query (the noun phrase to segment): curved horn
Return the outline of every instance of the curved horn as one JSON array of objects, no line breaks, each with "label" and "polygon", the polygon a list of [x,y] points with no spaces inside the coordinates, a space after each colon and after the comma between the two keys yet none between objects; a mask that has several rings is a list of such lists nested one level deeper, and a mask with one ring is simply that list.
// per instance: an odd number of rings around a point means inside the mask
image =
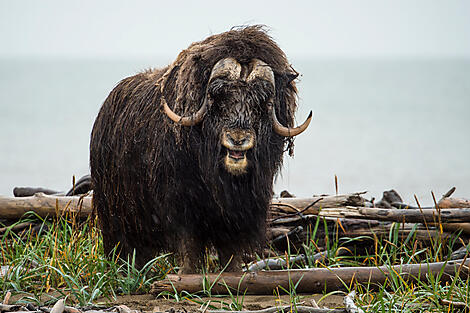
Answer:
[{"label": "curved horn", "polygon": [[[163,84],[161,90],[162,95],[161,99],[163,106],[165,114],[173,121],[183,126],[193,126],[201,122],[204,117],[207,110],[207,88],[206,90],[204,100],[202,105],[200,109],[194,114],[189,117],[183,117],[177,114],[170,109],[167,103],[163,94]],[[224,76],[230,79],[234,80],[240,77],[241,70],[241,66],[235,59],[231,58],[226,58],[218,61],[214,66],[212,70],[210,75],[209,82],[215,77]]]},{"label": "curved horn", "polygon": [[[286,127],[281,124],[278,120],[272,102],[269,102],[268,105],[272,115],[273,124],[273,128],[276,133],[282,136],[287,137],[291,137],[296,136],[300,134],[306,130],[310,123],[313,115],[312,111],[310,111],[309,115],[305,122],[299,126],[294,128]],[[250,81],[256,78],[261,78],[271,82],[275,88],[275,81],[274,74],[270,66],[264,62],[258,59],[254,59],[252,62],[252,69],[251,73],[247,76],[247,81]]]},{"label": "curved horn", "polygon": [[264,62],[258,59],[253,59],[251,63],[252,72],[249,74],[246,80],[249,81],[253,80],[256,78],[261,78],[270,82],[275,87],[275,83],[274,74],[270,66],[268,65]]},{"label": "curved horn", "polygon": [[228,57],[230,58],[225,58],[220,60],[213,66],[209,80],[209,82],[214,78],[223,76],[230,80],[235,80],[239,78],[241,73],[242,68],[240,64],[234,58]]},{"label": "curved horn", "polygon": [[194,114],[189,117],[183,117],[173,112],[169,107],[163,95],[162,97],[162,101],[164,109],[164,111],[169,118],[176,123],[177,123],[183,126],[193,126],[201,122],[207,110],[207,97],[205,97],[203,104],[199,110]]},{"label": "curved horn", "polygon": [[287,137],[291,137],[296,136],[300,134],[306,130],[310,123],[313,115],[312,111],[311,110],[305,122],[304,123],[297,127],[293,128],[283,126],[277,119],[274,107],[272,103],[270,103],[269,106],[272,116],[273,124],[273,128],[276,133],[282,136]]}]

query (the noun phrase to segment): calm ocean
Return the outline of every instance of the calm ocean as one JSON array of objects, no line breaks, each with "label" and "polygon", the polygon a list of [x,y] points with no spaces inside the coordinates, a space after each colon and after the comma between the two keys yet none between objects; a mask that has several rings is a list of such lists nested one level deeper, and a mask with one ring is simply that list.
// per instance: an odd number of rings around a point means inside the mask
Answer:
[{"label": "calm ocean", "polygon": [[[357,60],[299,59],[291,58],[291,62],[300,73],[298,122],[302,122],[311,108],[314,112],[314,118],[308,131],[297,138],[294,158],[286,158],[284,170],[276,182],[276,192],[286,189],[299,196],[305,196],[335,192],[334,175],[338,176],[340,192],[369,191],[368,197],[380,198],[383,190],[396,189],[406,201],[412,202],[415,193],[423,204],[432,204],[431,191],[438,197],[453,186],[457,187],[456,196],[470,197],[470,60],[456,59],[391,59]],[[146,68],[168,64],[172,60],[146,59],[131,60],[59,59],[0,59],[0,195],[11,195],[13,186],[40,186],[60,190],[69,189],[73,175],[80,176],[88,173],[88,154],[89,136],[93,122],[101,104],[109,92],[119,80]]]}]

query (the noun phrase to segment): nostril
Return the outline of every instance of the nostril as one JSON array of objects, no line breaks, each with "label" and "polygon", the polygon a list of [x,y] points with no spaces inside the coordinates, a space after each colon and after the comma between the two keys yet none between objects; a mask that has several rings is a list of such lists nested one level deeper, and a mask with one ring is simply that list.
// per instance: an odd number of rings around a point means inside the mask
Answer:
[{"label": "nostril", "polygon": [[222,144],[227,148],[233,150],[239,150],[239,151],[251,149],[254,145],[254,135],[252,132],[245,130],[234,130],[232,131],[224,131],[221,138]]},{"label": "nostril", "polygon": [[232,138],[230,134],[226,134],[226,137],[230,143],[235,144],[235,140]]},{"label": "nostril", "polygon": [[238,139],[233,138],[230,134],[227,134],[227,139],[234,145],[243,145],[249,140],[245,137],[241,138],[236,138]]},{"label": "nostril", "polygon": [[245,138],[241,138],[243,139],[238,140],[237,144],[240,145],[244,145],[247,141],[247,139]]}]

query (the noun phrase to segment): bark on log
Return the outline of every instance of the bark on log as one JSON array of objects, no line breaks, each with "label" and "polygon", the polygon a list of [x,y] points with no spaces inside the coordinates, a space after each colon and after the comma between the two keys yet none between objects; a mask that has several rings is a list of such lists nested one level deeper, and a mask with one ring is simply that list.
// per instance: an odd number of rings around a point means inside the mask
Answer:
[{"label": "bark on log", "polygon": [[81,197],[75,196],[71,197],[63,196],[52,196],[41,193],[38,193],[33,196],[17,198],[0,196],[0,218],[9,219],[20,219],[26,212],[33,211],[38,215],[42,217],[51,216],[58,214],[62,214],[66,212],[72,212],[77,213],[79,218],[85,218],[91,214],[92,210],[92,197]]},{"label": "bark on log", "polygon": [[4,227],[0,228],[0,235],[5,233],[8,230],[13,231],[13,232],[22,230],[31,226],[35,224],[31,222],[23,222],[25,223],[20,223],[12,226]]},{"label": "bark on log", "polygon": [[438,222],[453,223],[470,222],[470,208],[463,208],[433,209],[386,209],[362,207],[350,207],[334,208],[325,208],[320,211],[319,216],[331,217],[364,219],[386,221],[409,223]]},{"label": "bark on log", "polygon": [[[316,201],[315,205],[307,209],[303,214],[317,214],[322,217],[349,218],[415,223],[424,222],[461,223],[470,222],[470,208],[449,208],[437,210],[435,209],[385,209],[365,207],[348,206],[344,206],[344,203],[365,203],[366,200],[360,196],[360,192],[355,194],[332,196],[325,196],[320,202],[318,197],[310,198],[276,198],[272,200],[271,210],[278,211],[283,211],[289,213],[296,213],[300,212]],[[11,219],[17,219],[29,211],[33,211],[42,217],[55,214],[57,210],[61,212],[66,211],[79,212],[79,217],[86,217],[92,213],[92,196],[82,197],[52,196],[39,193],[33,196],[18,198],[0,196],[0,218]],[[286,224],[285,221],[277,220],[272,225]],[[297,220],[298,216],[291,219]]]},{"label": "bark on log", "polygon": [[[78,210],[78,200],[80,197],[61,196],[53,195],[46,195],[42,193],[38,193],[33,196],[17,198],[0,196],[0,218],[11,219],[18,219],[25,213],[29,211],[35,211],[39,216],[44,217],[48,215],[55,214],[57,200],[59,211],[63,210],[70,201],[69,209]],[[305,212],[305,214],[312,214],[312,212],[318,212],[318,208],[323,207],[339,207],[348,205],[359,206],[363,206],[368,201],[360,195],[364,193],[354,193],[352,194],[306,198],[273,198],[271,210],[290,213],[296,213],[301,211],[313,203],[319,201]],[[91,205],[92,201],[90,196],[82,198],[80,217],[85,217],[91,213],[92,209]]]},{"label": "bark on log", "polygon": [[[354,241],[351,246],[360,247],[365,247],[371,244],[369,240],[374,240],[375,237],[380,238],[389,238],[392,227],[398,227],[398,234],[404,240],[412,232],[415,239],[425,244],[438,238],[444,242],[451,237],[451,233],[445,231],[441,233],[439,229],[430,223],[426,225],[410,223],[403,223],[399,225],[389,222],[382,222],[366,220],[335,218],[325,218],[326,225],[326,229],[322,220],[315,234],[315,241],[320,248],[326,246],[326,240],[334,241],[336,236],[352,238],[363,237],[360,241]],[[294,226],[299,225],[303,225],[303,230],[299,233],[289,236],[289,243],[286,238],[274,241],[270,238],[269,245],[278,251],[283,252],[289,249],[301,249],[303,245],[312,237],[312,230],[315,226],[317,216],[309,215],[303,218],[298,217],[297,224],[292,223]],[[460,223],[446,224],[447,225],[463,225]]]},{"label": "bark on log", "polygon": [[[438,207],[442,209],[447,208],[470,208],[470,200],[463,198],[451,198],[444,195],[442,199],[438,203]],[[462,230],[462,233],[466,234],[470,234],[470,223],[457,223],[449,224],[445,223],[441,225],[445,231],[452,231],[450,232]]]},{"label": "bark on log", "polygon": [[[271,211],[280,211],[286,213],[297,213],[302,211],[303,214],[318,214],[319,208],[332,208],[350,206],[357,206],[361,207],[366,206],[367,200],[361,196],[364,192],[360,192],[356,193],[339,195],[316,196],[311,198],[273,198],[271,202]],[[307,210],[303,211],[307,207],[309,207]]]},{"label": "bark on log", "polygon": [[40,187],[16,187],[13,189],[13,193],[15,197],[25,197],[32,196],[37,193],[43,193],[49,195],[58,195],[62,192],[58,191]]},{"label": "bark on log", "polygon": [[273,291],[281,287],[289,291],[290,284],[297,285],[296,292],[301,293],[314,293],[334,291],[344,289],[352,283],[366,284],[371,283],[371,287],[377,284],[384,284],[386,279],[390,279],[391,272],[400,273],[402,280],[427,280],[431,272],[435,278],[442,270],[441,282],[448,281],[458,273],[462,276],[468,276],[468,268],[470,260],[466,260],[462,267],[463,259],[455,261],[406,265],[371,267],[317,268],[306,270],[267,271],[251,273],[228,273],[200,275],[196,274],[178,275],[169,275],[163,280],[156,282],[152,285],[151,292],[156,295],[164,291],[175,292],[185,291],[192,293],[201,291],[208,283],[212,285],[211,292],[221,294],[226,294],[229,287],[232,291],[237,290],[242,294],[265,294],[272,295]]},{"label": "bark on log", "polygon": [[470,201],[469,199],[461,198],[443,198],[445,199],[441,199],[438,203],[439,208],[443,209],[444,208],[469,208],[470,206]]},{"label": "bark on log", "polygon": [[462,234],[469,235],[470,235],[470,223],[443,223],[441,224],[444,231],[449,232],[453,232],[462,231]]}]

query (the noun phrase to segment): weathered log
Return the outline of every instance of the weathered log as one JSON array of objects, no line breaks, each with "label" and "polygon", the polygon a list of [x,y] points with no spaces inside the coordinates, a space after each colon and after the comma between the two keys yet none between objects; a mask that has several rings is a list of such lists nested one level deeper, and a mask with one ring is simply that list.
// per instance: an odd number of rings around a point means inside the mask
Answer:
[{"label": "weathered log", "polygon": [[470,235],[470,223],[442,223],[442,229],[447,232],[456,232],[460,231],[463,233],[461,234]]},{"label": "weathered log", "polygon": [[[247,271],[250,272],[263,270],[267,269],[272,270],[278,270],[286,268],[288,268],[288,263],[285,258],[281,258],[277,257],[279,258],[273,258],[263,259],[259,261],[253,263],[249,265]],[[293,264],[297,262],[304,262],[305,264],[305,255],[300,254],[300,255],[293,256],[289,258],[289,264]]]},{"label": "weathered log", "polygon": [[13,232],[22,230],[27,228],[35,224],[32,222],[24,222],[22,223],[21,223],[11,226],[4,227],[0,228],[0,234],[2,234],[6,232],[8,230],[13,231]]},{"label": "weathered log", "polygon": [[[320,247],[324,247],[326,240],[334,241],[336,236],[352,238],[362,237],[360,241],[353,241],[348,248],[352,251],[355,251],[354,247],[365,249],[377,238],[389,238],[392,227],[397,228],[398,234],[403,240],[413,232],[413,238],[422,243],[426,244],[438,238],[444,241],[451,238],[451,233],[445,231],[441,233],[439,228],[435,227],[430,224],[426,226],[422,224],[405,223],[398,225],[391,222],[380,222],[376,221],[352,219],[323,217],[324,221],[321,222],[315,233],[315,242]],[[292,225],[303,225],[303,230],[292,235],[288,236],[289,243],[286,238],[274,241],[269,241],[271,247],[280,252],[294,249],[301,249],[303,244],[312,238],[312,232],[318,216],[308,215],[303,217],[298,217],[297,224],[289,223]],[[445,224],[449,226],[455,224]]]},{"label": "weathered log", "polygon": [[49,189],[40,187],[15,187],[13,190],[13,195],[16,197],[25,197],[32,196],[37,193],[43,193],[47,195],[60,195],[64,194],[59,191]]},{"label": "weathered log", "polygon": [[269,220],[270,224],[274,226],[289,226],[298,225],[302,219],[306,223],[314,222],[318,217],[331,218],[358,219],[407,223],[421,223],[425,222],[430,223],[436,222],[447,223],[455,223],[470,222],[470,208],[459,208],[437,209],[433,208],[421,209],[389,209],[362,207],[350,207],[326,208],[322,209],[319,213],[299,216],[286,217],[279,217]]},{"label": "weathered log", "polygon": [[[289,213],[293,213],[300,212],[313,203],[316,203],[301,214],[317,214],[321,217],[350,218],[414,223],[425,222],[460,223],[470,222],[470,208],[420,209],[385,209],[365,207],[349,206],[339,206],[345,203],[365,203],[366,200],[360,196],[360,192],[355,194],[334,196],[325,196],[321,201],[317,198],[276,198],[272,200],[272,210],[280,210]],[[33,211],[37,214],[42,217],[64,211],[77,212],[80,217],[85,217],[91,214],[92,210],[91,205],[93,199],[89,196],[84,197],[72,196],[72,197],[46,195],[41,192],[33,196],[18,198],[0,196],[0,218],[11,219],[17,219],[29,211]],[[273,224],[285,224],[286,221],[276,220]],[[297,219],[297,216],[290,219]]]},{"label": "weathered log", "polygon": [[[40,216],[44,217],[48,215],[55,214],[57,207],[60,212],[70,203],[66,210],[77,210],[81,208],[79,217],[85,217],[92,212],[90,196],[85,197],[49,195],[38,193],[33,196],[17,198],[0,196],[0,218],[11,219],[18,219],[25,213],[29,211],[33,211]],[[272,210],[290,213],[300,212],[311,204],[316,203],[304,214],[313,214],[310,212],[318,212],[318,208],[323,207],[336,207],[348,205],[365,205],[367,200],[360,196],[363,192],[343,195],[306,198],[274,198],[272,201]]]},{"label": "weathered log", "polygon": [[[455,191],[455,187],[450,190],[445,194],[444,194],[442,198],[438,203],[438,207],[442,209],[447,208],[470,208],[470,200],[463,198],[450,198],[450,195]],[[470,234],[470,223],[452,223],[454,224],[443,223],[442,226],[445,231],[461,231],[465,234]]]},{"label": "weathered log", "polygon": [[325,208],[320,211],[318,215],[328,217],[337,217],[363,219],[409,223],[438,222],[453,223],[470,222],[470,208],[425,209],[387,209],[363,207],[349,207],[331,208]]},{"label": "weathered log", "polygon": [[[366,192],[360,192],[356,193],[339,195],[333,195],[317,196],[310,198],[273,198],[271,202],[271,211],[280,211],[286,213],[297,213],[303,211],[302,214],[317,214],[320,208],[332,208],[350,206],[357,206],[361,207],[366,206],[368,200],[360,196]],[[305,210],[308,206],[309,208]]]},{"label": "weathered log", "polygon": [[383,284],[398,272],[404,281],[427,280],[432,272],[434,279],[442,270],[441,282],[445,282],[459,274],[463,277],[468,276],[468,268],[470,260],[456,260],[456,261],[389,266],[369,267],[316,268],[305,270],[264,271],[247,273],[229,273],[200,275],[196,274],[178,275],[168,275],[165,279],[152,284],[151,293],[158,294],[165,291],[174,292],[180,292],[184,290],[190,293],[194,293],[203,290],[204,286],[212,285],[211,292],[221,294],[227,293],[227,288],[238,291],[242,294],[272,294],[276,288],[289,290],[289,286],[296,285],[296,293],[313,293],[334,291],[344,289],[352,283],[361,284],[370,284],[371,288],[379,284]]},{"label": "weathered log", "polygon": [[470,201],[469,199],[461,198],[442,198],[438,203],[438,207],[442,209],[447,208],[469,208],[470,206]]},{"label": "weathered log", "polygon": [[470,251],[470,245],[466,245],[459,248],[451,253],[450,258],[452,260],[462,259],[465,258]]},{"label": "weathered log", "polygon": [[56,196],[46,195],[42,193],[38,193],[33,196],[17,198],[0,196],[0,218],[9,219],[20,219],[26,212],[33,211],[38,215],[42,217],[51,216],[58,214],[63,214],[67,212],[72,212],[78,214],[78,217],[85,218],[91,214],[92,210],[92,197],[82,197],[74,196],[70,197],[64,196]]},{"label": "weathered log", "polygon": [[375,202],[375,207],[384,208],[391,208],[392,206],[391,204],[395,202],[403,202],[402,198],[401,197],[396,191],[392,189],[393,190],[385,191],[383,192],[383,196],[381,200],[376,203]]}]

